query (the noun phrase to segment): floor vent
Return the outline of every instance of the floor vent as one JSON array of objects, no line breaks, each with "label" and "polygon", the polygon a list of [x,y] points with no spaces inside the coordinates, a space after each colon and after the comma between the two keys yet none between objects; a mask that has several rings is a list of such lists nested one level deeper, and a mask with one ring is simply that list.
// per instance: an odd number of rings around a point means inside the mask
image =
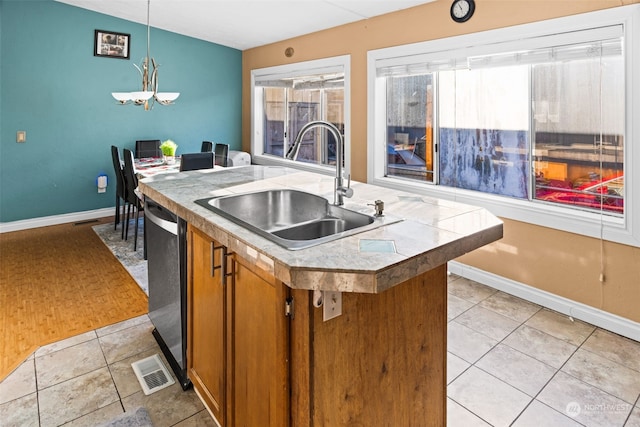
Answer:
[{"label": "floor vent", "polygon": [[146,396],[167,387],[175,383],[175,381],[163,363],[158,354],[154,355],[133,363],[131,365],[138,380]]},{"label": "floor vent", "polygon": [[91,219],[89,220],[82,221],[78,222],[76,222],[72,225],[77,226],[89,224],[100,222],[96,219]]}]

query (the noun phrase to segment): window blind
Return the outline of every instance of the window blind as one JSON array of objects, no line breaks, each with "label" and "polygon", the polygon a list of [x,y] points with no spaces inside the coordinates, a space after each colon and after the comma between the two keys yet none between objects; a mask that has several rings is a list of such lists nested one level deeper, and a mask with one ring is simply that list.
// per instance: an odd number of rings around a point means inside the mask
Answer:
[{"label": "window blind", "polygon": [[585,30],[513,40],[480,46],[461,47],[450,50],[391,58],[376,61],[376,77],[392,77],[416,75],[451,70],[534,64],[549,62],[572,60],[597,56],[618,56],[623,54],[622,38],[624,34],[623,24],[614,25]]}]

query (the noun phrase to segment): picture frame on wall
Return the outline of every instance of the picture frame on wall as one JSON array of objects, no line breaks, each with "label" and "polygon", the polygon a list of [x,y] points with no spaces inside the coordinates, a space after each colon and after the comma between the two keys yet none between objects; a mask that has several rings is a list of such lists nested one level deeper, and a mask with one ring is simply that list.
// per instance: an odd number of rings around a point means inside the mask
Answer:
[{"label": "picture frame on wall", "polygon": [[95,30],[94,39],[94,56],[108,57],[122,59],[129,59],[130,49],[130,43],[131,35],[127,34],[110,31],[99,30]]}]

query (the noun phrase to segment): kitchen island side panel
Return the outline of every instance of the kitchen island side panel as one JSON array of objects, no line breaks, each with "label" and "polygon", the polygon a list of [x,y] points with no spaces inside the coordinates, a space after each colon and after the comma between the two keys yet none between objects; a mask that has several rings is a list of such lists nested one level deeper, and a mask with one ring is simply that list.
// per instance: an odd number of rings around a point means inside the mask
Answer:
[{"label": "kitchen island side panel", "polygon": [[296,313],[292,327],[292,366],[296,367],[292,375],[292,426],[441,426],[446,425],[446,390],[447,280],[445,264],[378,294],[342,293],[342,316],[323,322],[322,309],[311,306],[311,291],[294,291]]}]

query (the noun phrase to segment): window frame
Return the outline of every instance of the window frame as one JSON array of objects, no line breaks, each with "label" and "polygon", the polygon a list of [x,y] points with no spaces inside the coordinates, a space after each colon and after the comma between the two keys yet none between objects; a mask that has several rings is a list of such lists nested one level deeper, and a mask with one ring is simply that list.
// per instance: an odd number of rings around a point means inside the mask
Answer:
[{"label": "window frame", "polygon": [[[605,10],[465,35],[376,50],[368,51],[368,157],[367,178],[369,183],[382,186],[479,206],[487,209],[500,217],[633,246],[640,247],[640,154],[640,121],[633,120],[640,112],[640,54],[631,54],[640,51],[640,5],[635,4]],[[459,50],[476,52],[485,47],[487,53],[494,53],[498,47],[511,45],[526,49],[526,44],[544,37],[557,37],[577,31],[594,29],[622,24],[624,33],[623,50],[625,57],[625,127],[624,154],[625,192],[624,196],[625,210],[623,217],[611,216],[598,211],[592,212],[559,205],[548,204],[533,200],[521,200],[474,191],[447,187],[385,176],[386,130],[384,88],[384,79],[376,77],[377,70],[381,65],[406,64],[418,58],[442,58],[442,52]]]},{"label": "window frame", "polygon": [[351,129],[350,110],[350,84],[351,74],[350,69],[351,55],[346,55],[333,57],[251,70],[251,145],[252,163],[263,165],[284,166],[297,169],[330,175],[335,173],[335,167],[333,166],[301,162],[278,157],[264,153],[263,117],[262,113],[263,103],[263,98],[256,85],[256,80],[264,80],[268,77],[273,79],[334,72],[340,70],[344,72],[344,109],[343,113],[344,125],[344,171],[346,177],[350,172],[351,156],[350,141]]}]

